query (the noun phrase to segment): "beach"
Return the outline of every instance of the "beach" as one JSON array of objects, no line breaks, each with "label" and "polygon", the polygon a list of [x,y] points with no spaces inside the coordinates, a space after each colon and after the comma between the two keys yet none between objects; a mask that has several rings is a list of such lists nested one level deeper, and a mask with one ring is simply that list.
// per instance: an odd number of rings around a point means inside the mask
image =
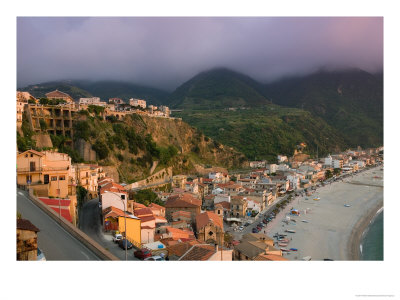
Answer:
[{"label": "beach", "polygon": [[[286,249],[295,248],[299,251],[292,251],[282,254],[290,260],[300,260],[304,257],[311,256],[312,260],[322,260],[326,259],[339,260],[359,260],[360,243],[363,233],[368,226],[378,210],[383,207],[383,176],[382,165],[354,175],[343,180],[331,183],[317,189],[311,196],[295,197],[276,217],[266,228],[266,234],[272,237],[277,232],[285,234],[290,241]],[[292,208],[300,212],[299,216],[289,216],[296,222],[291,221],[287,224],[283,223]],[[295,231],[295,233],[284,232],[289,229]]]}]

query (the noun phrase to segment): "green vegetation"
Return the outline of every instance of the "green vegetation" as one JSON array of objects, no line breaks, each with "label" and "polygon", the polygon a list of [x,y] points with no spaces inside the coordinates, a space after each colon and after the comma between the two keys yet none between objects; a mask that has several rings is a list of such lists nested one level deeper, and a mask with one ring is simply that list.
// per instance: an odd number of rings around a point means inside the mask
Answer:
[{"label": "green vegetation", "polygon": [[77,186],[76,190],[77,196],[77,203],[78,209],[81,209],[88,194],[88,192],[85,188],[81,186]]},{"label": "green vegetation", "polygon": [[89,105],[87,110],[89,111],[87,112],[93,113],[97,116],[103,113],[104,113],[105,107],[103,107],[95,105]]},{"label": "green vegetation", "polygon": [[144,189],[146,190],[141,190],[137,192],[134,193],[133,196],[134,201],[143,204],[147,206],[153,203],[163,206],[164,206],[164,204],[158,197],[156,193],[155,193],[150,189]]},{"label": "green vegetation", "polygon": [[[183,118],[183,120],[203,131],[206,135],[213,138],[215,148],[220,148],[220,143],[230,146],[245,154],[248,159],[266,159],[273,162],[278,154],[293,155],[294,148],[300,143],[304,141],[307,145],[305,152],[315,156],[318,148],[319,155],[327,154],[345,146],[344,140],[338,132],[324,122],[322,119],[314,117],[309,113],[298,109],[288,108],[284,108],[274,105],[268,105],[254,109],[242,109],[234,111],[219,110],[207,111],[198,110],[194,111],[185,110],[177,115]],[[198,149],[193,148],[193,152]]]},{"label": "green vegetation", "polygon": [[333,172],[332,174],[331,170],[326,170],[325,174],[325,178],[328,179],[332,177],[333,176]]},{"label": "green vegetation", "polygon": [[109,154],[109,150],[105,143],[104,142],[100,140],[96,140],[94,144],[93,143],[92,148],[96,153],[100,160],[106,159],[107,158]]},{"label": "green vegetation", "polygon": [[262,93],[263,86],[249,77],[224,68],[220,68],[201,73],[189,80],[173,92],[169,97],[171,107],[178,107],[186,109],[202,109],[206,110],[213,109],[219,109],[228,107],[249,106],[259,106],[270,102]]},{"label": "green vegetation", "polygon": [[40,98],[39,101],[40,104],[43,105],[57,105],[66,103],[66,101],[62,99],[52,99],[44,98]]}]

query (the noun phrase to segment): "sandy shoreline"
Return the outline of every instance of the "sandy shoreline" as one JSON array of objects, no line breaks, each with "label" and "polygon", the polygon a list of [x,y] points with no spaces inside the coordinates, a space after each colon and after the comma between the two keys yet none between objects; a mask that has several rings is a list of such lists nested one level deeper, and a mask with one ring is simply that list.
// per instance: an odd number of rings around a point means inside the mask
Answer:
[{"label": "sandy shoreline", "polygon": [[[376,213],[383,205],[383,172],[379,166],[345,179],[319,188],[312,196],[297,197],[266,227],[266,232],[270,237],[277,232],[282,233],[287,229],[294,229],[297,233],[285,233],[291,241],[286,248],[297,248],[298,252],[292,252],[283,255],[290,260],[300,260],[306,256],[311,256],[313,260],[322,260],[326,258],[337,260],[359,260],[359,246],[363,233]],[[300,211],[300,216],[289,217],[297,222],[282,223],[292,207]],[[351,207],[344,207],[345,203]],[[312,200],[319,197],[318,201]]]},{"label": "sandy shoreline", "polygon": [[365,231],[372,221],[376,215],[376,214],[383,206],[383,200],[381,200],[376,206],[369,211],[365,217],[360,219],[356,224],[353,229],[348,243],[349,249],[348,248],[350,260],[360,260],[360,246],[363,236],[364,231]]}]

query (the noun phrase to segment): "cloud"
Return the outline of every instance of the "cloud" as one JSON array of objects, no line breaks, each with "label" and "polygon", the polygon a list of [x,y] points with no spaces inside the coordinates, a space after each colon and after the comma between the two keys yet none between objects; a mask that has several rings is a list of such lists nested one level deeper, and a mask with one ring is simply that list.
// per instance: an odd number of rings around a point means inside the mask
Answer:
[{"label": "cloud", "polygon": [[224,66],[244,73],[262,81],[269,81],[284,76],[310,72],[322,66],[337,67],[356,67],[369,71],[375,71],[383,67],[383,18],[350,17],[304,18],[259,17],[255,18],[223,17],[218,18],[160,17],[90,18],[70,17],[39,18],[21,17],[17,21],[17,66],[18,86],[53,80],[68,79],[90,79],[94,80],[111,79],[128,81],[172,90],[198,72],[217,66]]}]

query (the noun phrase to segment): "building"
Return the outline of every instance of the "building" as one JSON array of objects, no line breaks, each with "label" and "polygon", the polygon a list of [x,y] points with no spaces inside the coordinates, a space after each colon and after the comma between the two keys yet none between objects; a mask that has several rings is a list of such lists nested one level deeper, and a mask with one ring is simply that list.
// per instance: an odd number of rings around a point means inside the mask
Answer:
[{"label": "building", "polygon": [[51,100],[60,99],[65,101],[68,103],[73,104],[74,102],[74,101],[71,96],[66,93],[56,90],[45,94],[46,98]]},{"label": "building", "polygon": [[196,198],[189,194],[177,194],[179,195],[170,196],[167,200],[165,205],[166,211],[166,216],[167,220],[172,221],[172,213],[179,211],[185,211],[191,213],[191,222],[194,223],[196,215],[200,213],[201,209],[202,201]]},{"label": "building", "polygon": [[194,245],[185,253],[177,260],[181,261],[232,261],[232,250],[219,249],[219,247],[206,244],[198,244]]},{"label": "building", "polygon": [[245,197],[241,196],[232,196],[231,199],[230,208],[231,206],[230,212],[230,216],[236,218],[243,218],[246,216],[247,206],[247,202]]},{"label": "building", "polygon": [[97,198],[98,196],[98,183],[99,175],[98,166],[97,168],[93,166],[85,164],[75,164],[74,167],[75,167],[76,179],[77,184],[81,186],[87,190],[88,192],[88,198],[90,199]]},{"label": "building", "polygon": [[282,256],[282,251],[273,247],[274,240],[266,235],[250,233],[243,236],[240,244],[234,246],[234,260],[255,260],[255,258],[261,254]]},{"label": "building", "polygon": [[204,243],[211,244],[222,245],[224,240],[224,235],[223,222],[222,217],[212,212],[206,211],[208,212],[201,213],[196,216],[196,230],[197,238],[201,241],[206,242]]},{"label": "building", "polygon": [[127,204],[127,199],[128,194],[124,187],[116,183],[112,182],[108,182],[103,186],[101,186],[99,194],[100,196],[100,200],[103,211],[104,210],[109,207],[112,206],[124,211],[128,209]]},{"label": "building", "polygon": [[17,240],[17,260],[21,261],[30,260],[37,261],[37,251],[38,247],[37,240],[37,234],[40,230],[35,226],[28,220],[24,219],[17,219],[16,242]]},{"label": "building", "polygon": [[[141,248],[142,244],[141,235],[141,220],[133,215],[128,215],[124,216],[119,216],[118,219],[119,232],[129,240],[135,247],[140,248]],[[125,217],[126,219],[126,235],[125,232]]]},{"label": "building", "polygon": [[185,185],[187,181],[187,176],[185,175],[176,175],[172,177],[173,183],[173,187],[179,188],[181,189],[185,189]]},{"label": "building", "polygon": [[20,128],[22,124],[22,120],[25,107],[26,104],[31,103],[36,103],[38,102],[36,98],[35,98],[27,92],[23,92],[17,91],[16,98],[16,106],[17,104],[16,110],[17,128]]},{"label": "building", "polygon": [[129,104],[132,106],[140,107],[144,109],[146,108],[146,101],[142,99],[138,99],[133,98],[129,99]]},{"label": "building", "polygon": [[89,98],[80,98],[79,101],[79,105],[94,105],[101,106],[105,107],[107,104],[106,102],[102,102],[99,97],[91,97]]},{"label": "building", "polygon": [[43,196],[67,198],[69,196],[75,195],[73,187],[75,184],[75,179],[70,176],[71,172],[71,159],[67,154],[49,151],[41,152],[33,150],[28,150],[17,155],[17,184],[25,186],[28,185],[36,192],[38,196]]},{"label": "building", "polygon": [[109,98],[109,104],[113,104],[118,105],[125,104],[125,102],[120,98]]},{"label": "building", "polygon": [[60,135],[64,136],[68,138],[66,142],[67,144],[72,145],[73,137],[73,124],[74,116],[77,110],[70,106],[54,105],[48,105],[26,104],[25,109],[26,113],[31,129],[37,133],[46,133],[56,135]]}]

